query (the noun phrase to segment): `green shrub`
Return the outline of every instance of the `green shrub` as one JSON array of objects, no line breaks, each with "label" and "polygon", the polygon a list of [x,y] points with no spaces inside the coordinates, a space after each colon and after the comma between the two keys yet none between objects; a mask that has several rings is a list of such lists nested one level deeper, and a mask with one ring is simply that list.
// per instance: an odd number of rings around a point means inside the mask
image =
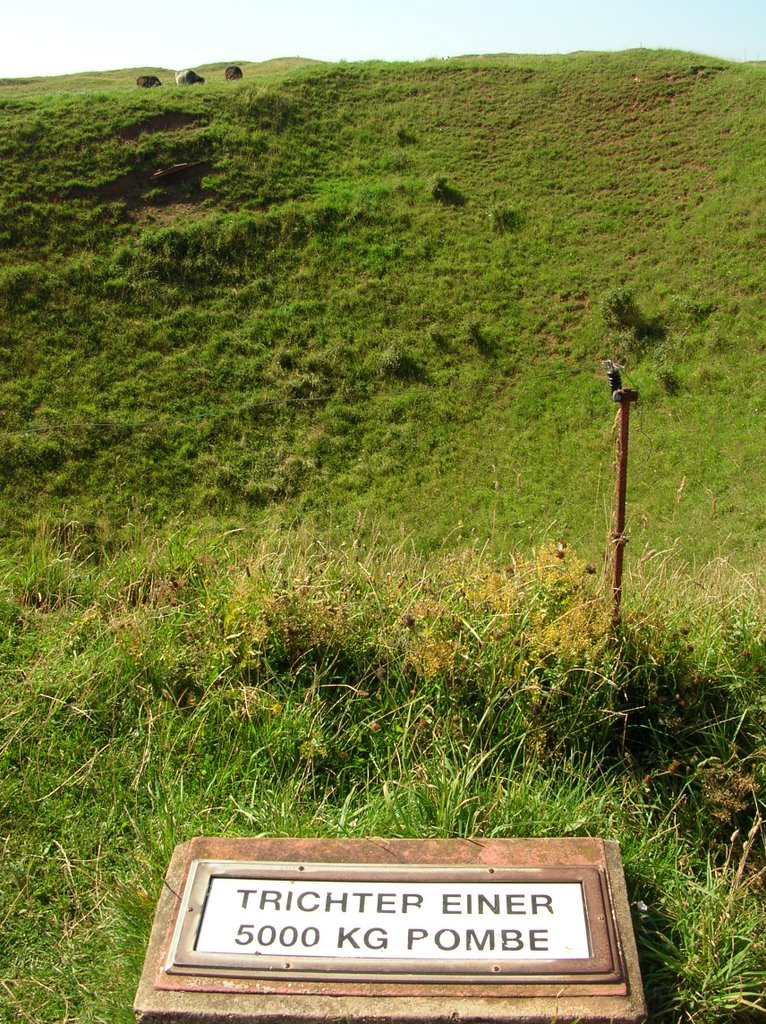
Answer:
[{"label": "green shrub", "polygon": [[442,204],[450,206],[459,206],[465,203],[465,196],[455,188],[449,184],[448,180],[443,176],[436,176],[432,181],[430,188],[430,193],[433,199]]},{"label": "green shrub", "polygon": [[625,288],[616,288],[609,292],[603,299],[601,303],[601,315],[606,326],[610,331],[620,332],[624,331],[637,332],[644,321],[632,291]]},{"label": "green shrub", "polygon": [[612,290],[602,299],[600,308],[603,321],[608,330],[615,336],[614,340],[619,342],[620,350],[619,357],[631,356],[637,359],[642,357],[652,345],[662,341],[666,335],[665,326],[658,320],[647,317],[638,306],[632,290],[621,287]]}]

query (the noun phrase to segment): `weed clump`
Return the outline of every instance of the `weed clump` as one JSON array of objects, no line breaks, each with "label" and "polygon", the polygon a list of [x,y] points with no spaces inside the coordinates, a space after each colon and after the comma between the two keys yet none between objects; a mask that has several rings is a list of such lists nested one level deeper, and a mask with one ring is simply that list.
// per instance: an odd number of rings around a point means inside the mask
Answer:
[{"label": "weed clump", "polygon": [[396,137],[397,141],[400,146],[406,146],[415,144],[417,140],[417,136],[409,129],[401,125],[396,128]]},{"label": "weed clump", "polygon": [[650,318],[639,308],[632,290],[621,287],[608,292],[601,301],[600,309],[603,322],[620,352],[620,358],[629,357],[640,358],[666,337],[666,329],[659,320]]},{"label": "weed clump", "polygon": [[611,331],[639,333],[644,321],[632,291],[625,288],[616,288],[608,293],[601,301],[601,313],[605,326]]},{"label": "weed clump", "polygon": [[432,198],[439,203],[446,206],[462,206],[465,202],[465,197],[462,193],[449,183],[448,179],[442,175],[438,175],[432,179],[430,187],[430,193]]},{"label": "weed clump", "polygon": [[490,211],[490,219],[494,230],[499,234],[504,234],[511,233],[518,230],[523,224],[523,216],[517,209],[503,204],[495,204]]},{"label": "weed clump", "polygon": [[487,328],[474,318],[469,317],[464,320],[461,326],[461,332],[468,342],[484,355],[489,355],[493,354],[496,348],[496,342]]},{"label": "weed clump", "polygon": [[395,341],[388,345],[380,354],[377,364],[378,375],[383,378],[406,380],[411,379],[417,379],[422,376],[422,370],[418,362],[412,354],[402,343]]}]

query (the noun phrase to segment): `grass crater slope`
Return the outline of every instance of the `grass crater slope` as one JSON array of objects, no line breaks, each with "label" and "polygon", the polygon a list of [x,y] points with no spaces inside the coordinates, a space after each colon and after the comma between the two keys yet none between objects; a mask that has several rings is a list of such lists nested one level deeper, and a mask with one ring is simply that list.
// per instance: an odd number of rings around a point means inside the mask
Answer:
[{"label": "grass crater slope", "polygon": [[630,531],[641,548],[681,544],[685,556],[705,560],[722,553],[745,561],[764,538],[763,504],[752,499],[761,459],[764,279],[759,253],[763,218],[764,69],[674,52],[642,51],[560,57],[496,57],[394,64],[247,67],[243,81],[229,84],[209,74],[205,88],[138,90],[128,72],[107,76],[97,90],[54,79],[0,88],[0,148],[5,173],[0,208],[0,310],[3,519],[10,533],[40,514],[60,519],[125,521],[136,509],[153,518],[203,511],[248,523],[270,514],[353,527],[359,517],[413,534],[427,551],[455,528],[506,549],[554,534],[593,552],[601,544],[611,499],[612,419],[602,360],[619,360],[642,396],[632,462]]}]

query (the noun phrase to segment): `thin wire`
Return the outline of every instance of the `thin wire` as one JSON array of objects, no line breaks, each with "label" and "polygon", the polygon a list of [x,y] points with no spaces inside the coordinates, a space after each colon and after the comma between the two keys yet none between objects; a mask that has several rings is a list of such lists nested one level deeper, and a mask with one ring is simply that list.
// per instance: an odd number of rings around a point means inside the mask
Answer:
[{"label": "thin wire", "polygon": [[[640,402],[637,403],[638,421],[637,432],[647,443],[649,450],[644,452],[644,458],[648,458],[653,452],[655,448],[655,442],[646,429],[645,411],[646,406]],[[624,374],[629,383],[638,390],[634,381],[629,373],[623,369]]]}]

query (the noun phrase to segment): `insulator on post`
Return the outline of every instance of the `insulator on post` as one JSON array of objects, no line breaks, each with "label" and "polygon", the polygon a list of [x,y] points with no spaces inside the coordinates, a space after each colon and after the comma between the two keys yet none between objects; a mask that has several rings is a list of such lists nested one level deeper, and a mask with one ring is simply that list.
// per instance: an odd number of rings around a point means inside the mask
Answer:
[{"label": "insulator on post", "polygon": [[612,393],[613,400],[617,402],[621,401],[622,397],[621,393],[622,387],[622,382],[619,367],[614,364],[611,360],[606,360],[608,382]]}]

